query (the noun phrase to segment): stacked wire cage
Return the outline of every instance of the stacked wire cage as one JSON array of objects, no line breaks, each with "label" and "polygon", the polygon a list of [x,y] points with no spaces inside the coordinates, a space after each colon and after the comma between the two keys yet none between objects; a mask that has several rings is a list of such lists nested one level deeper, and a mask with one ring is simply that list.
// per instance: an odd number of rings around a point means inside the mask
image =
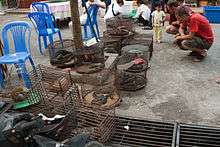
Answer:
[{"label": "stacked wire cage", "polygon": [[121,49],[123,40],[128,38],[132,38],[135,32],[134,27],[134,23],[131,19],[127,18],[119,17],[115,17],[106,20],[106,31],[103,32],[103,38],[101,39],[104,44],[104,48],[105,52],[112,53],[116,53],[121,54]]}]

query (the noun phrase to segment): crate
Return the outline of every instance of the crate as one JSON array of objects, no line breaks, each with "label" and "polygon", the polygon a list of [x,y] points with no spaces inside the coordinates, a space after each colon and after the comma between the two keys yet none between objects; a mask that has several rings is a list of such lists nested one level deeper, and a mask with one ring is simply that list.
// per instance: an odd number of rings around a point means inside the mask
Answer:
[{"label": "crate", "polygon": [[205,6],[204,9],[204,16],[208,19],[210,23],[220,23],[220,6]]}]

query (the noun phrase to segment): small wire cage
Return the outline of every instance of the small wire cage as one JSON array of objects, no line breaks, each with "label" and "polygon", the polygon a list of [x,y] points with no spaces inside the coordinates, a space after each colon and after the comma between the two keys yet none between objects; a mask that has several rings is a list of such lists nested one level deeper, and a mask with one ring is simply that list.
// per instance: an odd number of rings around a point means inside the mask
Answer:
[{"label": "small wire cage", "polygon": [[89,132],[93,139],[95,139],[102,143],[106,143],[110,138],[113,135],[116,124],[115,109],[116,108],[113,108],[109,110],[104,110],[97,106],[93,105],[87,105],[85,102],[84,104],[81,86],[77,85],[78,88],[75,88],[76,85],[74,85],[74,86],[69,89],[72,90],[76,90],[80,96],[78,97],[74,97],[74,105],[77,123],[77,129],[73,130],[73,132],[71,133],[75,134],[79,132]]},{"label": "small wire cage", "polygon": [[55,40],[53,48],[51,45],[48,46],[50,58],[50,61],[51,65],[56,66],[62,68],[71,67],[81,65],[84,63],[82,62],[90,62],[95,63],[104,62],[104,53],[102,49],[103,47],[102,43],[98,43],[94,45],[87,47],[85,46],[81,49],[76,49],[74,43],[72,39],[64,39],[63,41],[63,45],[60,41],[56,41]]},{"label": "small wire cage", "polygon": [[131,32],[135,32],[134,27],[134,21],[132,19],[124,17],[114,17],[106,20],[106,25],[107,31],[110,30],[114,29],[112,30],[114,30],[121,27],[126,28],[126,30],[130,31]]},{"label": "small wire cage", "polygon": [[135,91],[141,89],[145,87],[147,83],[147,77],[148,61],[146,60],[141,64],[136,64],[138,65],[131,63],[137,58],[139,57],[134,54],[125,54],[120,57],[117,65],[116,76],[116,80],[115,82],[117,89],[127,91]]}]

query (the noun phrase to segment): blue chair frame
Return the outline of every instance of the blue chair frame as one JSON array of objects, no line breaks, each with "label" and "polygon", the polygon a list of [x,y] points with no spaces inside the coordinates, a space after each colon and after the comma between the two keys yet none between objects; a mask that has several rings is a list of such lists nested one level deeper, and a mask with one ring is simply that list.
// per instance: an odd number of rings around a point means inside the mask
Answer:
[{"label": "blue chair frame", "polygon": [[[30,62],[34,70],[35,70],[35,66],[32,58],[30,52],[30,41],[31,29],[30,25],[26,22],[22,21],[16,21],[8,23],[7,24],[3,26],[2,32],[3,50],[3,54],[5,54],[1,57],[0,58],[0,64],[13,64],[20,69],[18,71],[22,77],[24,81],[25,86],[28,88],[30,88],[31,84],[28,73],[27,72],[25,64],[25,61],[29,59]],[[14,45],[14,53],[10,54],[10,53],[11,47],[10,49],[9,45],[8,34],[10,33],[11,33]],[[3,76],[1,66],[0,67],[0,77],[1,87],[4,87]],[[26,34],[27,36],[27,41],[26,38]]]},{"label": "blue chair frame", "polygon": [[[100,37],[99,33],[99,29],[97,20],[97,16],[99,8],[96,4],[93,4],[92,6],[91,4],[87,11],[87,16],[86,23],[84,24],[82,24],[84,33],[83,40],[87,40],[92,38],[94,37],[98,37],[98,38]],[[88,26],[91,32],[92,32],[92,36],[88,36],[87,28]],[[95,25],[96,29],[95,31],[94,27]]]},{"label": "blue chair frame", "polygon": [[41,45],[41,37],[43,37],[44,44],[45,50],[47,47],[47,37],[49,37],[49,41],[52,47],[52,56],[54,52],[53,50],[54,48],[53,39],[53,35],[57,32],[61,43],[63,44],[61,33],[59,29],[54,27],[54,26],[51,15],[47,13],[43,12],[32,12],[34,13],[29,13],[28,16],[32,22],[38,34],[38,40],[40,53],[43,55],[43,53]]}]

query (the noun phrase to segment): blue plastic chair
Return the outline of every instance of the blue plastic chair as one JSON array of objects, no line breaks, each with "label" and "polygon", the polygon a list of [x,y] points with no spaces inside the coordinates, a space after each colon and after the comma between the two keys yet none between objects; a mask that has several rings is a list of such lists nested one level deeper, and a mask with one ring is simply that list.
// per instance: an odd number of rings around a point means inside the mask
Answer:
[{"label": "blue plastic chair", "polygon": [[[83,32],[84,30],[83,36],[83,40],[88,40],[96,36],[97,33],[97,36],[98,38],[100,37],[99,34],[99,29],[97,20],[97,16],[99,7],[95,4],[94,5],[90,5],[90,8],[89,6],[88,11],[89,15],[87,15],[86,23],[85,24],[81,24],[83,27]],[[95,32],[93,32],[92,30],[95,25]],[[90,25],[89,16],[91,20],[91,24]],[[88,28],[90,29],[90,33],[88,32]],[[96,33],[95,35],[94,33],[95,33]]]},{"label": "blue plastic chair", "polygon": [[34,11],[37,12],[45,12],[49,14],[51,14],[51,12],[50,12],[48,4],[47,4],[43,2],[33,2],[31,5]]},{"label": "blue plastic chair", "polygon": [[[5,54],[1,57],[0,58],[0,64],[12,64],[16,65],[19,69],[19,73],[22,77],[24,81],[25,86],[28,88],[30,88],[31,84],[30,83],[29,76],[26,69],[25,62],[28,58],[30,62],[34,70],[35,70],[35,66],[32,58],[30,52],[30,41],[31,29],[30,25],[26,22],[20,21],[15,21],[13,22],[7,23],[7,24],[3,26],[2,33],[2,39],[4,47],[3,50],[3,54]],[[14,53],[10,53],[10,50],[12,50],[9,46],[8,34],[10,33],[12,36],[14,47]],[[1,68],[0,71],[0,80],[2,88],[4,86],[2,70]],[[26,40],[26,36],[27,34],[27,38]]]},{"label": "blue plastic chair", "polygon": [[54,25],[57,26],[56,24],[56,20],[55,17],[50,11],[48,4],[44,2],[33,2],[31,5],[35,13],[36,12],[44,12],[50,14],[52,16]]},{"label": "blue plastic chair", "polygon": [[43,53],[41,45],[41,37],[43,37],[45,50],[47,47],[47,36],[49,37],[49,41],[52,47],[52,56],[54,52],[53,50],[54,46],[53,41],[53,35],[56,33],[58,33],[60,41],[62,44],[63,45],[61,33],[59,29],[54,27],[54,26],[51,15],[47,13],[43,12],[32,12],[34,13],[29,13],[28,16],[34,25],[36,30],[38,34],[38,40],[40,52],[42,55]]}]

